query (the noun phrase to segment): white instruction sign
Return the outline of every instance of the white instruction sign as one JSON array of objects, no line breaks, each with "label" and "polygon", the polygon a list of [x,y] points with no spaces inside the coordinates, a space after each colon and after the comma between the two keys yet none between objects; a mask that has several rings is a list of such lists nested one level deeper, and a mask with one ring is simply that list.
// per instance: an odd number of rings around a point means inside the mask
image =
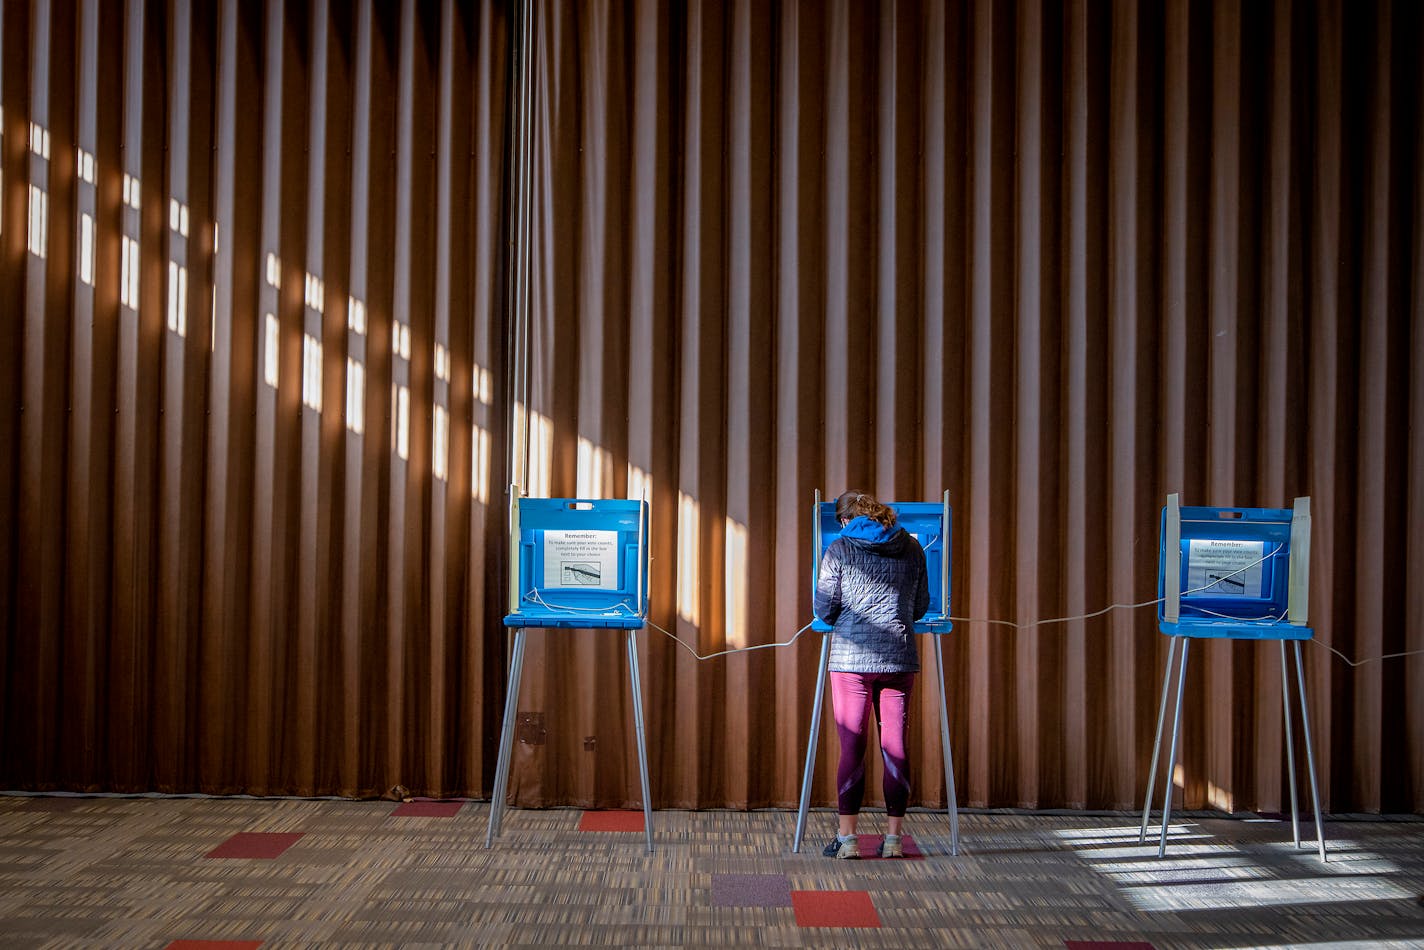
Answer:
[{"label": "white instruction sign", "polygon": [[1215,596],[1233,596],[1259,598],[1263,596],[1263,563],[1265,552],[1265,541],[1191,539],[1189,543],[1187,590],[1195,594]]},{"label": "white instruction sign", "polygon": [[618,590],[617,556],[619,532],[600,530],[544,530],[544,588],[586,588],[606,590]]}]

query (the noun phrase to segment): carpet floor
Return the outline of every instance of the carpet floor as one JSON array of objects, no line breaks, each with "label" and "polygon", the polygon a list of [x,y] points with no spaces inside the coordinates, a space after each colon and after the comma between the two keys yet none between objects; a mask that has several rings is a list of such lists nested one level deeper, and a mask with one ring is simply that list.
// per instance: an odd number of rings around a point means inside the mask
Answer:
[{"label": "carpet floor", "polygon": [[[962,812],[960,855],[951,856],[945,814],[912,811],[906,822],[906,860],[833,861],[820,855],[836,821],[831,811],[813,811],[801,853],[791,852],[796,815],[782,811],[654,812],[654,853],[647,854],[641,813],[508,809],[493,848],[485,848],[488,803],[246,799],[0,797],[0,947],[170,947],[178,949],[325,946],[496,946],[1048,947],[1092,950],[1191,947],[1424,947],[1424,821],[1333,818],[1326,823],[1329,861],[1319,862],[1311,823],[1302,824],[1302,848],[1292,845],[1290,823],[1272,817],[1174,816],[1166,859],[1157,859],[1155,835],[1138,845],[1138,816]],[[885,815],[863,815],[861,852],[873,859]]]}]

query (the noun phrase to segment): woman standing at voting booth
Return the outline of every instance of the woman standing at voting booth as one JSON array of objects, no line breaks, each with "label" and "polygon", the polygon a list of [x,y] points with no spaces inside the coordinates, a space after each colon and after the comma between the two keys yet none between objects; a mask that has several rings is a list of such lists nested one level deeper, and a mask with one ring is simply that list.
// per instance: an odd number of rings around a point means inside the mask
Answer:
[{"label": "woman standing at voting booth", "polygon": [[843,530],[822,557],[814,600],[815,614],[833,627],[829,665],[834,713],[841,750],[837,772],[839,832],[823,851],[828,858],[855,859],[860,857],[856,828],[865,786],[865,757],[870,712],[875,712],[884,766],[884,794],[888,817],[887,833],[879,853],[884,857],[902,857],[901,828],[909,797],[907,729],[909,702],[919,664],[913,623],[927,612],[930,602],[925,553],[914,537],[898,526],[895,512],[866,493],[852,490],[838,497],[835,510]]}]

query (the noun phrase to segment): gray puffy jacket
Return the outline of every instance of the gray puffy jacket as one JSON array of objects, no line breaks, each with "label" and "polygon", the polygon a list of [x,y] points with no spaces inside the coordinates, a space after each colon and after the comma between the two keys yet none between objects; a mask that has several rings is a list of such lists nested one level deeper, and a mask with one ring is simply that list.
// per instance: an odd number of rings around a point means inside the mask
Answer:
[{"label": "gray puffy jacket", "polygon": [[834,628],[829,668],[833,671],[868,673],[915,672],[920,668],[912,624],[927,612],[930,600],[924,551],[914,537],[897,526],[887,529],[867,518],[859,517],[851,521],[823,555],[814,602],[815,614]]}]

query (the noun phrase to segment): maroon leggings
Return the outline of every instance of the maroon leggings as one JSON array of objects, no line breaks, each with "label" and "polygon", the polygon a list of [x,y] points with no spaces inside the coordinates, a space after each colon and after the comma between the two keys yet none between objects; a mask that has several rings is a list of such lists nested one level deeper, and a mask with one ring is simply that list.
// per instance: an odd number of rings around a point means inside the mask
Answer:
[{"label": "maroon leggings", "polygon": [[875,711],[885,769],[883,787],[888,816],[901,817],[905,814],[910,792],[906,739],[909,701],[915,678],[914,672],[872,674],[831,671],[832,701],[841,750],[837,774],[838,792],[838,814],[857,815],[863,800],[865,781],[865,753],[870,712]]}]

